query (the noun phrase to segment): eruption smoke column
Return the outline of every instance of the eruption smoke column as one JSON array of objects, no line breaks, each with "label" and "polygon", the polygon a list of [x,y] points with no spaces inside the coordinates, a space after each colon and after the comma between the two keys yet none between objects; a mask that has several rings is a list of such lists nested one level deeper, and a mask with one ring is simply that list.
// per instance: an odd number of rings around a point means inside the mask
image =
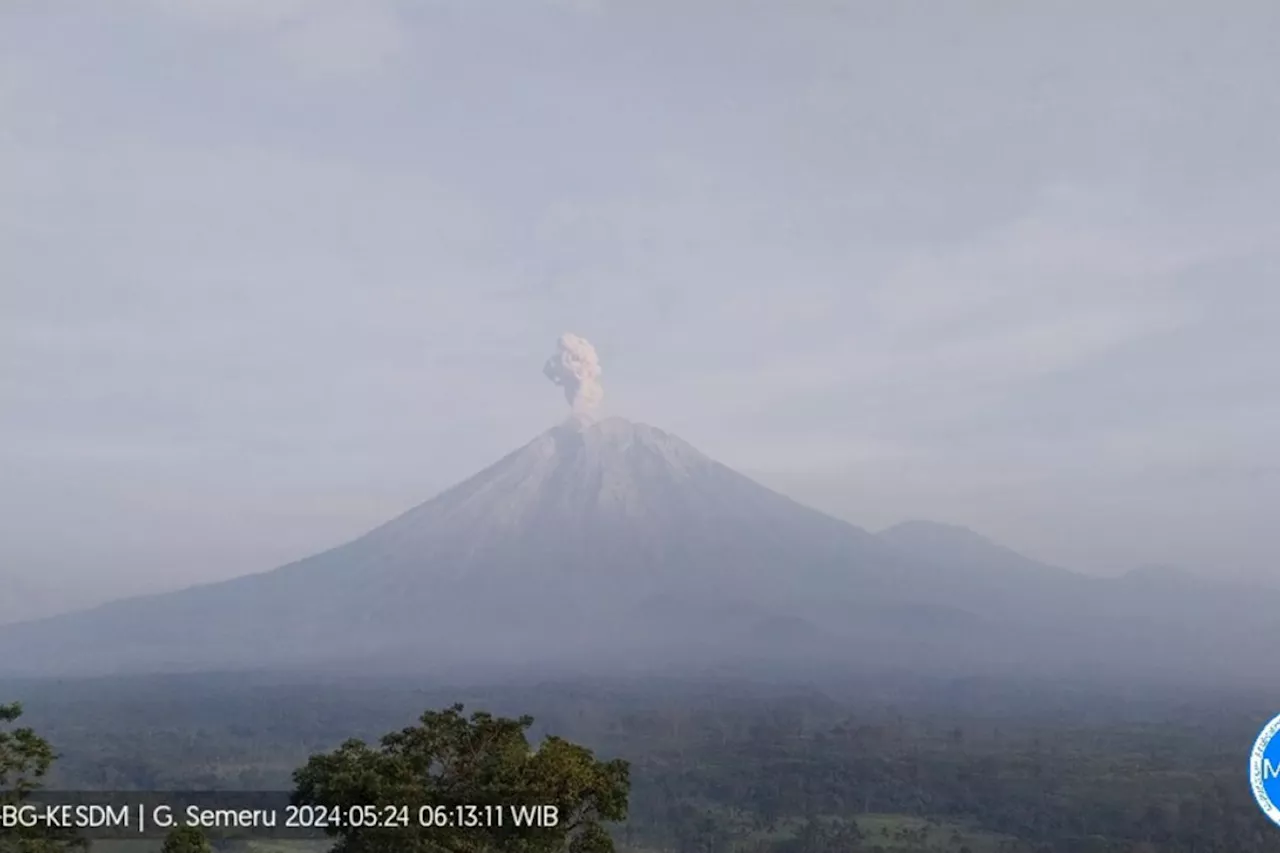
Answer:
[{"label": "eruption smoke column", "polygon": [[543,372],[554,383],[564,388],[566,398],[576,416],[590,416],[602,399],[603,391],[600,381],[601,370],[597,354],[591,343],[575,334],[564,334],[559,338],[557,352],[545,364]]}]

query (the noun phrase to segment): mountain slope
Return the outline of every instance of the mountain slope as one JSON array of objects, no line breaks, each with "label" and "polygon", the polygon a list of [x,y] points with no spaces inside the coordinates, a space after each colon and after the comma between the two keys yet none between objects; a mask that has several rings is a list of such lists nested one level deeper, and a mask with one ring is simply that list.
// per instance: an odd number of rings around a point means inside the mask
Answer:
[{"label": "mountain slope", "polygon": [[33,619],[74,609],[86,603],[86,597],[41,584],[27,577],[12,572],[0,574],[0,589],[4,590],[4,597],[0,599],[0,625],[25,619]]},{"label": "mountain slope", "polygon": [[784,665],[903,668],[966,672],[1010,669],[1249,677],[1260,674],[1248,648],[1280,641],[1280,594],[1232,587],[1090,578],[1039,564],[961,528],[916,521],[875,535],[797,503],[748,479],[657,428],[616,419],[551,429],[473,477],[348,544],[266,573],[18,625],[0,626],[0,672],[54,673],[331,665],[421,670],[485,665],[638,666]]},{"label": "mountain slope", "polygon": [[979,570],[1002,574],[1070,574],[1065,571],[1036,561],[996,543],[965,527],[921,520],[913,520],[900,523],[877,533],[877,537],[898,553],[932,564],[962,570]]},{"label": "mountain slope", "polygon": [[[872,534],[797,504],[710,459],[679,439],[652,427],[618,420],[553,428],[485,470],[349,544],[266,573],[164,595],[118,602],[91,611],[0,630],[0,643],[25,650],[35,670],[199,667],[396,657],[423,659],[539,659],[620,648],[670,647],[750,635],[756,623],[781,614],[842,611],[842,596],[857,596],[856,576],[880,574],[892,560]],[[680,601],[680,608],[654,608],[664,595]]]}]

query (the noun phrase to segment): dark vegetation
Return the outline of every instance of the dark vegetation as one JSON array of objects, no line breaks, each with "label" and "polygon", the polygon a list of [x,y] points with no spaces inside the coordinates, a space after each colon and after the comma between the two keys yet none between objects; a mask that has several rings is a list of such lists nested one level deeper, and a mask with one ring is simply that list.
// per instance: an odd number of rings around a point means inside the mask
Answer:
[{"label": "dark vegetation", "polygon": [[[613,853],[614,846],[604,822],[626,819],[629,767],[623,760],[599,761],[587,749],[556,736],[548,736],[534,750],[526,735],[533,718],[509,719],[477,711],[467,718],[459,704],[446,710],[425,712],[417,724],[386,735],[375,748],[353,738],[331,753],[314,756],[295,775],[295,802],[330,809],[370,809],[382,814],[410,803],[448,814],[463,810],[466,825],[424,826],[393,816],[394,827],[342,827],[333,829],[339,853],[479,853],[502,850],[524,853]],[[535,827],[517,826],[509,810],[549,807],[555,808],[556,820]],[[495,821],[488,815],[499,809],[509,819]]]},{"label": "dark vegetation", "polygon": [[45,782],[59,789],[293,789],[295,771],[354,736],[372,742],[415,721],[425,708],[447,708],[457,701],[498,714],[533,716],[532,740],[561,735],[565,760],[593,779],[573,743],[630,763],[630,817],[613,829],[620,850],[795,853],[849,850],[1051,853],[1257,853],[1280,850],[1280,833],[1254,807],[1245,779],[1246,752],[1261,725],[1280,708],[1278,697],[1238,692],[969,680],[843,679],[835,687],[769,686],[732,680],[547,682],[492,688],[449,689],[378,680],[310,681],[263,675],[146,678],[0,684],[0,693],[24,700],[27,722],[56,745],[61,755]]},{"label": "dark vegetation", "polygon": [[[51,768],[56,756],[49,743],[29,726],[17,725],[23,713],[20,704],[0,705],[0,809],[20,804],[31,792],[39,787]],[[85,846],[81,840],[69,833],[20,827],[11,831],[0,830],[0,853],[54,853],[65,850],[81,849]]]}]

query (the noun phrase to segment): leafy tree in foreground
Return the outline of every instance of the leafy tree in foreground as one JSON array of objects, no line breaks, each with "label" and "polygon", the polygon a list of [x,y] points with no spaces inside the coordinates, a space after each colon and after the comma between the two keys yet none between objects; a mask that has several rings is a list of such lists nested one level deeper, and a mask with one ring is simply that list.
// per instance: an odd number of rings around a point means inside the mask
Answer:
[{"label": "leafy tree in foreground", "polygon": [[[18,805],[41,787],[41,781],[48,772],[56,756],[50,744],[28,727],[10,727],[23,714],[19,704],[0,705],[0,739],[0,807]],[[4,830],[0,827],[0,853],[50,853],[74,849],[87,849],[87,843],[71,834],[48,830],[42,827]]]},{"label": "leafy tree in foreground", "polygon": [[[526,737],[533,718],[508,719],[480,712],[465,718],[461,704],[442,711],[426,711],[416,726],[385,736],[377,749],[353,739],[331,753],[315,756],[295,774],[295,804],[321,807],[330,818],[327,833],[340,839],[335,851],[357,853],[612,853],[613,844],[604,823],[626,819],[630,784],[628,763],[620,761],[599,762],[591,751],[560,738],[547,737],[535,751]],[[550,807],[534,825],[528,826],[532,806]],[[522,813],[525,825],[516,825]]]},{"label": "leafy tree in foreground", "polygon": [[203,832],[197,827],[180,827],[168,832],[160,853],[212,853],[213,849],[211,844]]}]

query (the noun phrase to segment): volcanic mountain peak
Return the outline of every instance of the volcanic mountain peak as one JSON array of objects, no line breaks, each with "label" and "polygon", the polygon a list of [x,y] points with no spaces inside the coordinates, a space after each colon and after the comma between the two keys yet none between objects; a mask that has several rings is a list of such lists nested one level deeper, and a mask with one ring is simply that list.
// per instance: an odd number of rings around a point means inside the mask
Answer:
[{"label": "volcanic mountain peak", "polygon": [[669,479],[683,479],[719,466],[715,462],[678,437],[651,426],[614,417],[594,422],[572,422],[545,432],[526,447],[537,446],[548,460],[554,459],[556,464],[571,464],[578,476],[589,478],[599,477],[616,485],[619,479],[627,479],[627,471],[632,478],[637,468],[663,472]]},{"label": "volcanic mountain peak", "polygon": [[[590,423],[573,422],[550,429],[495,464],[367,535],[364,539],[386,541],[394,551],[453,553],[452,542],[474,554],[477,548],[499,547],[503,539],[519,540],[525,547],[598,541],[606,537],[645,538],[651,545],[697,527],[752,519],[770,524],[798,513],[818,516],[699,452],[685,441],[654,427],[617,418]],[[829,518],[830,525],[848,526]]]},{"label": "volcanic mountain peak", "polygon": [[550,429],[496,463],[388,524],[383,530],[402,529],[409,526],[444,524],[455,530],[479,523],[490,529],[519,529],[571,519],[599,520],[600,516],[633,516],[648,513],[681,482],[721,467],[681,440],[653,427],[614,418],[592,423],[570,423]]}]

